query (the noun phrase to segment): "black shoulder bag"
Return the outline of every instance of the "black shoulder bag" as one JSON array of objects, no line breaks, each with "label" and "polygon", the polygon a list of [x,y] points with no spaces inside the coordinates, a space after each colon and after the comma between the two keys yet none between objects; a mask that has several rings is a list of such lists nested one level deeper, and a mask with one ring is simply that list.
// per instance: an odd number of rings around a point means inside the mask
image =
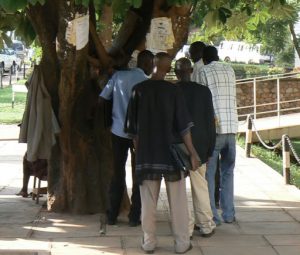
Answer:
[{"label": "black shoulder bag", "polygon": [[170,150],[174,164],[174,166],[184,172],[186,172],[192,169],[191,161],[190,160],[190,156],[186,147],[184,143],[175,143],[170,145]]}]

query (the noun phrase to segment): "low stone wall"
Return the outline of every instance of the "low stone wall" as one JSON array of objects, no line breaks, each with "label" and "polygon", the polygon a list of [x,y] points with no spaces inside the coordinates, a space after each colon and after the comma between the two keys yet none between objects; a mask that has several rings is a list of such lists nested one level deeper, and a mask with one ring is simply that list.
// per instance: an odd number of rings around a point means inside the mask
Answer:
[{"label": "low stone wall", "polygon": [[[275,112],[271,113],[258,114],[267,111],[277,111],[277,80],[270,80],[268,81],[257,81],[256,86],[256,94],[257,114],[257,118],[272,116],[278,115]],[[300,107],[300,79],[296,78],[287,78],[280,80],[280,101],[286,101],[299,99],[299,101],[297,102],[281,103],[280,106],[281,110],[281,114],[286,114],[300,112],[300,109],[294,110],[284,110],[289,108]],[[253,82],[248,82],[250,83],[237,84],[237,106],[241,107],[253,105]],[[238,112],[239,115],[253,113],[254,109],[253,107],[248,107],[250,108],[239,109]],[[263,106],[258,106],[261,104],[270,104]],[[247,117],[240,117],[241,121]]]}]

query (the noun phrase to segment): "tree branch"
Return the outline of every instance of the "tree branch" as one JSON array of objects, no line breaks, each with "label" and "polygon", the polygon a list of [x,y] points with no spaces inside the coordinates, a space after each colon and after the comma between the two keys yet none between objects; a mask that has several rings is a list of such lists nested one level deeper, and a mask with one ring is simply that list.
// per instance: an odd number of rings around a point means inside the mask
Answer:
[{"label": "tree branch", "polygon": [[298,41],[297,36],[294,29],[294,24],[291,22],[289,22],[289,27],[292,37],[292,39],[293,43],[298,55],[299,58],[300,56],[300,49]]},{"label": "tree branch", "polygon": [[127,14],[123,23],[122,24],[121,28],[119,29],[118,33],[113,42],[112,45],[111,49],[109,51],[111,55],[114,55],[121,50],[128,41],[131,36],[135,30],[136,24],[140,18],[136,13],[131,10],[128,10]]},{"label": "tree branch", "polygon": [[96,49],[97,55],[99,59],[99,63],[101,67],[105,69],[109,67],[111,65],[112,61],[112,60],[106,51],[101,41],[100,41],[94,25],[91,21],[89,25],[89,30],[93,41]]}]

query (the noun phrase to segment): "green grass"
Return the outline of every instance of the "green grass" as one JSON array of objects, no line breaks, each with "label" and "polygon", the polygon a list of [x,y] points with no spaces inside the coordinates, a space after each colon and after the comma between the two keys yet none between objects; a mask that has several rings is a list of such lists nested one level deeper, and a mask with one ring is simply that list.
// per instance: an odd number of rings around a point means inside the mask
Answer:
[{"label": "green grass", "polygon": [[[22,119],[26,101],[27,94],[25,93],[15,93],[15,101],[14,108],[12,108],[12,102],[11,104],[12,96],[12,91],[11,86],[0,89],[0,124],[13,124],[20,123]],[[24,84],[26,82],[22,81],[17,82],[20,84]]]},{"label": "green grass", "polygon": [[[258,158],[265,163],[278,172],[282,175],[283,170],[282,161],[282,156],[277,154],[274,150],[270,150],[265,148],[259,144],[252,144],[251,149],[251,154]],[[290,170],[291,174],[291,184],[295,185],[296,187],[300,188],[300,168],[299,164],[291,164]],[[295,138],[291,139],[293,145],[298,155],[300,155],[300,140],[298,139],[293,139]],[[245,137],[240,135],[237,139],[237,143],[243,148],[245,148]],[[276,141],[273,142],[276,143]]]},{"label": "green grass", "polygon": [[292,144],[298,155],[300,154],[300,140],[296,140],[292,139],[291,138]]}]

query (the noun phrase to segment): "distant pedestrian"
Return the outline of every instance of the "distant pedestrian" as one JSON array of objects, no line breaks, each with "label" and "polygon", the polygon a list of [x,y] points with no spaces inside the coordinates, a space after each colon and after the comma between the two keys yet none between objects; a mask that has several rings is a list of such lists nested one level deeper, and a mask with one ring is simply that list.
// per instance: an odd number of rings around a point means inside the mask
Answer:
[{"label": "distant pedestrian", "polygon": [[206,46],[203,52],[203,59],[205,66],[200,71],[199,76],[199,80],[201,84],[208,86],[211,90],[214,108],[216,124],[216,131],[217,133],[216,142],[213,154],[208,163],[208,168],[206,174],[209,189],[211,206],[216,224],[222,224],[216,208],[214,195],[215,187],[215,175],[217,166],[217,162],[220,154],[220,206],[222,210],[222,217],[225,223],[231,223],[235,220],[234,197],[234,172],[236,153],[236,146],[235,135],[238,129],[238,123],[236,101],[236,80],[234,71],[230,65],[218,62],[219,59],[217,49],[212,46]]},{"label": "distant pedestrian", "polygon": [[175,72],[179,82],[177,83],[180,87],[186,100],[187,107],[192,118],[194,125],[191,129],[193,143],[198,154],[201,160],[202,165],[195,171],[190,171],[190,177],[194,212],[195,218],[191,215],[192,217],[190,225],[190,235],[192,235],[194,228],[194,223],[196,223],[196,229],[199,229],[200,233],[203,237],[208,237],[212,235],[216,226],[213,220],[213,216],[210,204],[210,202],[207,182],[205,177],[206,171],[206,165],[208,158],[212,156],[215,144],[216,133],[212,97],[211,93],[208,87],[190,81],[190,77],[193,70],[189,59],[185,58],[181,58],[175,62]]},{"label": "distant pedestrian", "polygon": [[170,210],[172,229],[175,242],[175,252],[180,254],[186,252],[192,248],[189,237],[188,222],[188,212],[186,191],[184,173],[174,166],[170,150],[170,147],[174,140],[175,135],[181,135],[190,155],[191,162],[194,170],[199,167],[199,159],[192,143],[190,129],[192,123],[189,117],[182,94],[177,86],[164,80],[165,75],[170,71],[171,65],[171,57],[166,53],[158,53],[155,57],[155,65],[154,72],[151,79],[140,83],[134,87],[131,100],[128,109],[128,120],[125,128],[134,138],[136,145],[136,175],[137,181],[141,184],[140,187],[142,206],[142,227],[144,234],[143,236],[142,247],[145,253],[153,253],[157,244],[156,233],[156,222],[155,224],[157,202],[162,178],[164,178],[166,186]]}]

